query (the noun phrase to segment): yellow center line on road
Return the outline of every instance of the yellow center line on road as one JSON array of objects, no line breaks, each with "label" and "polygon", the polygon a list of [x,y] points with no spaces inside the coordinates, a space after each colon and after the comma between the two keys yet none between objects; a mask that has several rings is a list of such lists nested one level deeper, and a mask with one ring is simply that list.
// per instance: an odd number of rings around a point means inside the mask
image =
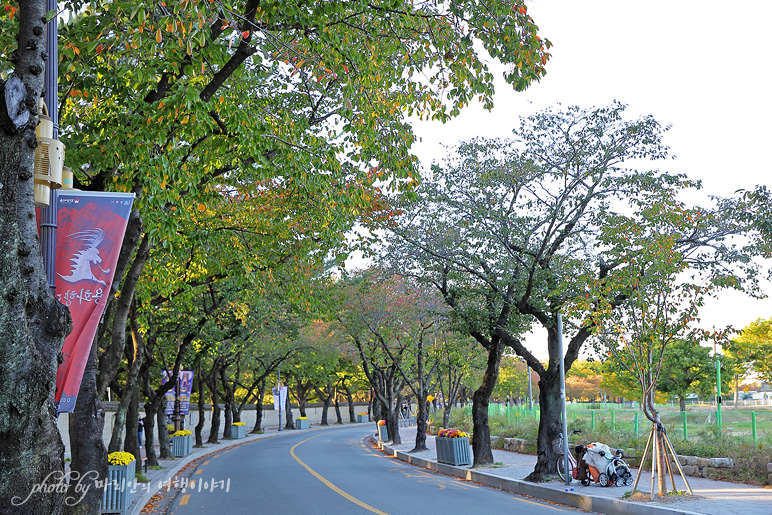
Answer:
[{"label": "yellow center line on road", "polygon": [[179,505],[187,505],[188,502],[190,497],[190,494],[185,494],[187,495],[183,495],[179,503]]},{"label": "yellow center line on road", "polygon": [[310,473],[329,488],[353,503],[373,513],[381,515],[388,515],[387,513],[377,509],[352,496],[338,487],[318,473],[300,459],[295,453],[295,449],[300,445],[314,438],[316,438],[323,435],[316,435],[299,442],[290,449],[290,453],[294,459]]},{"label": "yellow center line on road", "polygon": [[198,469],[197,469],[195,473],[194,474],[194,475],[198,475],[202,473],[203,471],[204,470],[200,468]]}]

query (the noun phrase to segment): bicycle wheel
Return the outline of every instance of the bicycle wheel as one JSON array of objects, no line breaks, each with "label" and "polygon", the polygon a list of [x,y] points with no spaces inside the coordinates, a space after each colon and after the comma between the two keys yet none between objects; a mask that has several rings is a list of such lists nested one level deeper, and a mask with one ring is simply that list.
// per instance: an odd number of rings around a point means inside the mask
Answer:
[{"label": "bicycle wheel", "polygon": [[[556,467],[558,475],[562,481],[565,481],[565,472],[564,455],[560,454],[556,460]],[[569,477],[573,477],[573,465],[569,460]]]}]

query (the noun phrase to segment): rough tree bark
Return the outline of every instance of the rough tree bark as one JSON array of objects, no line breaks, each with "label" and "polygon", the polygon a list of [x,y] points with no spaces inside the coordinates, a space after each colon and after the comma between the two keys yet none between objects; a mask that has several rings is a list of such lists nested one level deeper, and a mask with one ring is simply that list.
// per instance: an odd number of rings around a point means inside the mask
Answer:
[{"label": "rough tree bark", "polygon": [[494,463],[490,438],[490,430],[488,422],[488,409],[490,396],[494,389],[498,379],[501,357],[505,346],[498,337],[488,343],[486,368],[480,387],[474,392],[473,397],[472,415],[473,419],[473,432],[472,445],[474,466],[488,465]]},{"label": "rough tree bark", "polygon": [[344,390],[348,404],[348,411],[350,423],[355,423],[356,419],[355,409],[353,397],[350,387],[345,383],[345,377],[342,382],[342,387]]},{"label": "rough tree bark", "polygon": [[[289,385],[287,385],[288,392],[287,393],[287,400],[285,412],[285,421],[286,419],[285,429],[296,429],[295,426],[291,404],[289,401],[290,395],[289,397],[290,391]],[[279,420],[279,425],[281,425],[281,420]]]},{"label": "rough tree bark", "polygon": [[203,442],[202,433],[205,422],[205,397],[204,382],[202,378],[203,368],[199,361],[196,374],[196,380],[198,396],[198,420],[195,429],[195,447],[203,447]]},{"label": "rough tree bark", "polygon": [[263,415],[263,401],[266,383],[264,378],[260,383],[257,390],[255,403],[256,413],[256,421],[252,433],[262,433],[263,431],[262,425]]},{"label": "rough tree bark", "polygon": [[0,300],[0,359],[3,369],[0,379],[0,507],[17,513],[50,515],[61,513],[66,493],[54,489],[31,494],[33,485],[51,483],[50,474],[62,474],[64,469],[64,447],[56,425],[53,400],[59,355],[66,335],[72,329],[68,310],[52,296],[46,280],[36,224],[33,195],[34,154],[36,145],[37,109],[43,86],[45,58],[45,24],[46,6],[44,0],[18,2],[18,47],[10,58],[16,69],[0,87]]},{"label": "rough tree bark", "polygon": [[325,426],[329,425],[328,422],[328,410],[332,403],[333,397],[333,390],[332,385],[328,382],[323,389],[317,388],[319,387],[314,387],[318,397],[323,403],[321,420],[320,425]]},{"label": "rough tree bark", "polygon": [[[96,394],[97,346],[92,345],[79,390],[78,399],[73,413],[69,414],[69,427],[71,455],[71,478],[67,497],[81,501],[74,503],[66,502],[64,512],[68,515],[89,515],[97,512],[102,498],[102,490],[96,486],[98,481],[103,481],[107,473],[107,453],[102,436],[105,418],[105,412],[101,399]],[[79,487],[91,486],[84,492],[75,490]]]}]

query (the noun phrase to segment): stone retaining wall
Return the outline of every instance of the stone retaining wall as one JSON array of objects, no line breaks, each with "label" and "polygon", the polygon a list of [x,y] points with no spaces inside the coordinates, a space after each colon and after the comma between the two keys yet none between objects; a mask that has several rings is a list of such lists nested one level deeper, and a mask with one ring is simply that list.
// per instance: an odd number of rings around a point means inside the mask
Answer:
[{"label": "stone retaining wall", "polygon": [[528,440],[516,438],[506,438],[498,436],[491,436],[491,443],[493,448],[500,448],[512,452],[527,454],[532,451],[537,442]]},{"label": "stone retaining wall", "polygon": [[[685,474],[690,476],[707,478],[726,477],[728,469],[734,468],[734,461],[730,458],[705,458],[693,456],[687,456],[677,455],[677,458]],[[671,462],[671,467],[675,470],[677,470],[676,464]]]}]

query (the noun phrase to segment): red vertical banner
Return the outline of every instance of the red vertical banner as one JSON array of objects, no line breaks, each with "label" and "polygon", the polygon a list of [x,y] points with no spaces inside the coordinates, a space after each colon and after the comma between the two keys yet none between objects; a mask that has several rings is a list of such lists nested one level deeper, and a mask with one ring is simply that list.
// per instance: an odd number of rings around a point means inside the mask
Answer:
[{"label": "red vertical banner", "polygon": [[88,356],[110,291],[119,254],[134,198],[134,194],[61,190],[57,194],[56,207],[57,211],[56,298],[70,309],[73,322],[73,330],[65,340],[62,353],[64,360],[58,369],[55,401],[58,413],[73,411]]}]

